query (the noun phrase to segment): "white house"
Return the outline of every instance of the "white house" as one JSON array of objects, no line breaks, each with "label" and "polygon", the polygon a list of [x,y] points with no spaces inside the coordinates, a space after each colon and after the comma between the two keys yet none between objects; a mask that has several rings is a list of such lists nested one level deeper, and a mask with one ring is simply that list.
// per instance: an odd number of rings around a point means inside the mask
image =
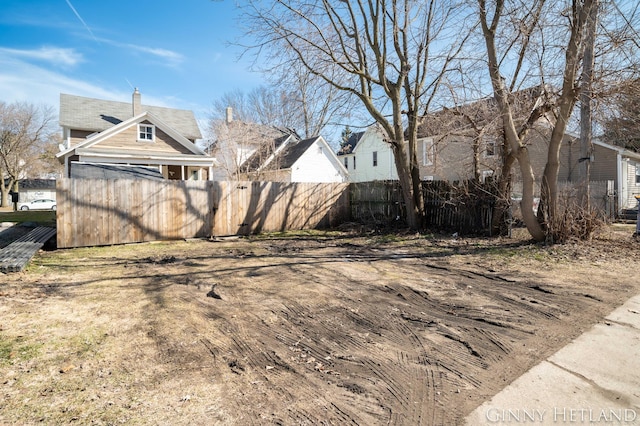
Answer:
[{"label": "white house", "polygon": [[241,168],[247,180],[259,180],[293,182],[313,182],[318,183],[345,182],[348,178],[348,172],[334,153],[323,137],[318,136],[299,141],[294,138],[282,138],[278,144],[269,145],[275,149],[270,153],[259,151],[249,158]]},{"label": "white house", "polygon": [[[622,147],[608,144],[599,140],[593,140],[593,153],[591,157],[590,176],[591,181],[614,181],[614,187],[617,198],[617,204],[620,211],[627,209],[633,209],[637,204],[635,196],[640,194],[640,153],[628,150]],[[559,180],[576,181],[579,163],[583,161],[580,157],[580,141],[576,139],[573,143],[564,144],[561,150],[561,157],[559,175]]]},{"label": "white house", "polygon": [[384,141],[383,131],[378,126],[371,126],[363,132],[353,133],[338,153],[338,157],[343,166],[348,170],[350,182],[363,182],[379,180],[397,180],[398,178],[394,157],[390,144]]}]

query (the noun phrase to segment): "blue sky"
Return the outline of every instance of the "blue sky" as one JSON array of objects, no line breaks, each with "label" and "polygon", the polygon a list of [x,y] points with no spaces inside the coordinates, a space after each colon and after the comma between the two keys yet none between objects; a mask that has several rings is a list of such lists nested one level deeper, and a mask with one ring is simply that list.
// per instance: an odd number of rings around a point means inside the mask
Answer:
[{"label": "blue sky", "polygon": [[60,93],[130,102],[133,88],[138,86],[145,104],[193,110],[200,121],[205,120],[211,111],[211,102],[226,92],[236,89],[249,90],[261,84],[261,75],[250,71],[251,63],[249,59],[238,61],[241,50],[228,44],[241,35],[236,19],[239,13],[234,0],[112,0],[107,2],[91,0],[2,0],[0,4],[0,100],[5,102],[24,101],[38,105],[43,104],[58,108]]}]

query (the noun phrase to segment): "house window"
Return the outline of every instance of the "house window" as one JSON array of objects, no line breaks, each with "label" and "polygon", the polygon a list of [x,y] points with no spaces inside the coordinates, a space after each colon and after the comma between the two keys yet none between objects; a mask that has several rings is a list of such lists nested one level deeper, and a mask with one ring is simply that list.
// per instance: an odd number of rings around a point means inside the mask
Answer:
[{"label": "house window", "polygon": [[344,166],[347,170],[348,168],[348,157],[345,157],[344,160]]},{"label": "house window", "polygon": [[496,142],[494,138],[486,138],[484,139],[485,151],[485,157],[494,157],[496,154]]},{"label": "house window", "polygon": [[155,139],[155,126],[147,124],[139,124],[138,127],[138,140],[141,141],[146,141],[153,142]]},{"label": "house window", "polygon": [[432,138],[422,140],[423,165],[427,166],[434,164],[435,151],[435,147]]},{"label": "house window", "polygon": [[373,151],[373,167],[377,167],[378,163],[378,155],[377,151]]},{"label": "house window", "polygon": [[353,160],[353,168],[355,171],[356,167],[356,158],[354,155]]},{"label": "house window", "polygon": [[636,178],[635,180],[636,184],[640,184],[640,164],[638,165],[636,165]]}]

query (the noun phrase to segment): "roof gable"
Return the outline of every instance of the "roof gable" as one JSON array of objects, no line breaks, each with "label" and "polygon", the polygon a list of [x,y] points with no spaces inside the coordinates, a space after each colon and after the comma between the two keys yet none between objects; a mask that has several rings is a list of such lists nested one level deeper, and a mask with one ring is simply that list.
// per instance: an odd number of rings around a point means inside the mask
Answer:
[{"label": "roof gable", "polygon": [[284,149],[280,156],[280,169],[286,169],[291,168],[295,163],[320,137],[313,138],[307,139],[294,144],[289,145],[286,149]]},{"label": "roof gable", "polygon": [[142,122],[147,121],[159,128],[194,155],[202,156],[206,156],[205,152],[170,126],[146,110],[141,114],[122,122],[94,135],[83,142],[59,153],[55,156],[59,158],[63,158],[73,154],[78,150],[82,149],[86,149],[96,145],[105,140]]},{"label": "roof gable", "polygon": [[261,170],[284,170],[292,168],[310,148],[317,144],[321,145],[322,149],[328,156],[332,164],[344,175],[348,173],[341,161],[337,157],[331,148],[322,136],[318,136],[295,142],[291,142],[283,149],[267,164],[265,164]]},{"label": "roof gable", "polygon": [[345,155],[353,153],[358,143],[361,139],[365,133],[364,131],[362,132],[352,133],[346,143],[343,144],[338,152],[338,155]]},{"label": "roof gable", "polygon": [[276,156],[287,146],[298,141],[295,135],[291,134],[285,134],[276,138],[267,140],[261,144],[259,148],[241,165],[240,170],[244,173],[257,171],[264,168],[273,161]]},{"label": "roof gable", "polygon": [[[133,108],[131,103],[95,99],[66,94],[60,94],[60,115],[59,122],[61,126],[69,128],[94,132],[100,132],[128,120],[133,117]],[[186,138],[193,140],[202,138],[197,122],[192,111],[146,105],[141,105],[141,110],[149,112],[169,125]]]}]

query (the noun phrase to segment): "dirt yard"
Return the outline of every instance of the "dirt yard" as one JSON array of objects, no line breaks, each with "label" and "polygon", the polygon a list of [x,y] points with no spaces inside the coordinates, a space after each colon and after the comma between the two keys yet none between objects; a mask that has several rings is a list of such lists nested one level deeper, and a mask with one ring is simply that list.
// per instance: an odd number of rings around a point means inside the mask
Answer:
[{"label": "dirt yard", "polygon": [[490,240],[418,235],[351,235],[347,233],[303,233],[214,241],[201,240],[41,252],[25,272],[0,277],[0,424],[94,424],[229,425],[274,424],[445,425],[460,424],[464,416],[521,374],[602,319],[612,309],[640,291],[638,264],[640,243],[632,238],[633,226],[611,227],[591,243],[545,247],[518,238]]}]

